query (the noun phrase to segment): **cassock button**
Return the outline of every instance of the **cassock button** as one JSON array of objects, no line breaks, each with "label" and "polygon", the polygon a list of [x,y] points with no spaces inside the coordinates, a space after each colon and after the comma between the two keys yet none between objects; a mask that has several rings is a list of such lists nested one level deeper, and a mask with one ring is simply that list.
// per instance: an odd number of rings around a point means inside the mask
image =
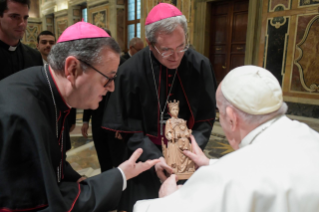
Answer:
[{"label": "cassock button", "polygon": [[171,87],[171,84],[168,84],[169,87]]},{"label": "cassock button", "polygon": [[168,77],[172,77],[172,74],[169,74]]},{"label": "cassock button", "polygon": [[171,96],[174,94],[172,93],[170,94],[168,95]]}]

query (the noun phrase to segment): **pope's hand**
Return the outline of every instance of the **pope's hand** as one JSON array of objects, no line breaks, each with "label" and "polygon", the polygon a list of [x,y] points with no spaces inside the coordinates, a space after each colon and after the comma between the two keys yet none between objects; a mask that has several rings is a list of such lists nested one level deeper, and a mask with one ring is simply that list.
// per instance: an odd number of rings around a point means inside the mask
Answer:
[{"label": "pope's hand", "polygon": [[193,152],[186,150],[183,151],[184,154],[191,159],[195,163],[197,167],[206,166],[204,165],[209,165],[209,160],[205,155],[204,153],[198,145],[193,135],[190,136],[191,140],[191,143]]},{"label": "pope's hand", "polygon": [[173,174],[162,184],[162,185],[159,192],[159,198],[167,196],[171,194],[180,188],[183,185],[177,185],[178,178],[177,175]]},{"label": "pope's hand", "polygon": [[167,164],[164,158],[162,157],[159,158],[160,162],[155,165],[155,169],[156,173],[159,178],[161,182],[164,182],[168,177],[169,176],[173,173],[173,169],[169,166]]},{"label": "pope's hand", "polygon": [[124,173],[126,177],[126,180],[133,178],[143,172],[149,169],[157,163],[161,162],[160,161],[159,159],[149,160],[148,160],[144,162],[140,162],[136,163],[136,162],[143,152],[144,151],[140,148],[136,150],[128,160],[119,165],[119,167]]}]

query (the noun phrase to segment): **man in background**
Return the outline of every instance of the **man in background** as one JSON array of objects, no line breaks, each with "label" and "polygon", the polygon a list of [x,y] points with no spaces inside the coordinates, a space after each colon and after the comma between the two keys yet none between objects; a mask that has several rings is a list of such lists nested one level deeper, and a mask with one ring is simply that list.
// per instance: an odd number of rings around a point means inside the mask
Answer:
[{"label": "man in background", "polygon": [[122,56],[121,57],[121,64],[130,58],[139,51],[143,49],[144,47],[144,45],[143,41],[139,38],[137,37],[135,37],[131,39],[129,43],[129,48],[128,52],[127,52]]},{"label": "man in background", "polygon": [[27,25],[27,21],[29,16],[30,0],[0,0],[0,64],[1,62],[0,81],[6,77],[23,69],[34,66],[43,65],[41,54],[37,51],[28,46],[21,43],[19,40],[23,38]]},{"label": "man in background", "polygon": [[49,31],[43,31],[38,35],[37,40],[37,48],[41,54],[41,55],[43,59],[43,63],[46,64],[47,64],[47,57],[49,54],[53,45],[56,43],[56,39],[53,33]]},{"label": "man in background", "polygon": [[168,101],[178,100],[180,108],[179,117],[187,121],[187,125],[192,131],[201,148],[205,147],[209,139],[215,118],[215,79],[209,59],[189,47],[187,32],[187,19],[177,7],[167,3],[160,3],[151,10],[146,19],[145,27],[147,47],[143,49],[119,67],[116,83],[117,88],[111,96],[108,104],[104,111],[102,126],[107,130],[120,131],[126,144],[126,158],[139,147],[145,151],[139,160],[144,161],[151,159],[160,158],[161,162],[157,163],[154,169],[149,170],[138,177],[129,181],[127,190],[122,195],[119,210],[131,212],[137,200],[154,198],[158,197],[158,191],[160,187],[160,181],[164,181],[173,171],[171,167],[166,164],[162,154],[161,142],[164,137],[165,122],[170,116],[166,106]]}]

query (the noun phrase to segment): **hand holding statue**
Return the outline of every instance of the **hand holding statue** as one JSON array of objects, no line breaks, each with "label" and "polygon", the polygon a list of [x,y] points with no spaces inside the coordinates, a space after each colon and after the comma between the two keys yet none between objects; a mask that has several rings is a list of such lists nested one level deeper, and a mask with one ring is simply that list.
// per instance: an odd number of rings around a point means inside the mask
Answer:
[{"label": "hand holding statue", "polygon": [[160,157],[159,160],[160,162],[155,165],[155,169],[156,173],[159,178],[161,182],[163,182],[173,173],[173,169],[169,166],[167,164],[164,158],[162,157]]},{"label": "hand holding statue", "polygon": [[198,145],[193,135],[190,136],[192,148],[193,152],[192,152],[188,150],[184,150],[183,153],[194,162],[197,168],[203,166],[209,165],[209,160],[201,149]]},{"label": "hand holding statue", "polygon": [[177,185],[178,178],[177,175],[173,174],[162,184],[162,185],[159,192],[159,197],[161,198],[169,195],[173,193],[177,190],[183,186],[181,185]]}]

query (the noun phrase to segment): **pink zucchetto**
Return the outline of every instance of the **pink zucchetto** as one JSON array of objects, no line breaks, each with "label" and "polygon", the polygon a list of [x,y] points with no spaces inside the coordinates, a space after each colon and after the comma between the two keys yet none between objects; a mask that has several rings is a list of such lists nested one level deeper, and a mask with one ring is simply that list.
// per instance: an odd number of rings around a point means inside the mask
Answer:
[{"label": "pink zucchetto", "polygon": [[152,8],[152,9],[149,13],[146,19],[145,24],[146,25],[152,24],[153,23],[164,19],[174,17],[183,15],[181,11],[179,9],[172,5],[167,3],[161,3]]},{"label": "pink zucchetto", "polygon": [[94,25],[81,21],[83,22],[78,22],[75,24],[68,27],[62,34],[59,38],[57,42],[58,43],[76,40],[92,38],[100,38],[109,37],[111,36],[102,29]]}]

